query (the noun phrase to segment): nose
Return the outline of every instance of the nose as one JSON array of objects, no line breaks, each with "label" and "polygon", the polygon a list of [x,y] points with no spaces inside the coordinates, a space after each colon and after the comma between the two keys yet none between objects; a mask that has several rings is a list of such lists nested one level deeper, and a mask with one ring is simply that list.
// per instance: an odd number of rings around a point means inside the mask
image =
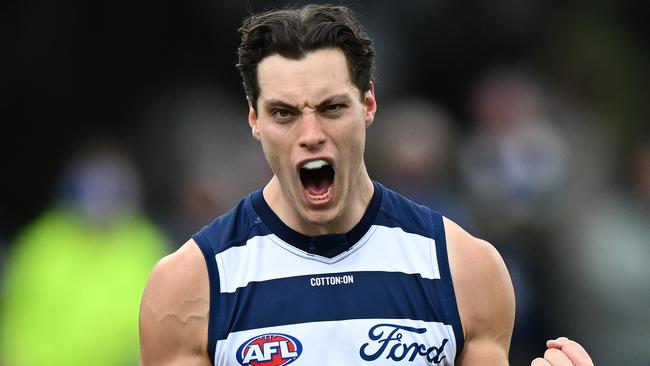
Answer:
[{"label": "nose", "polygon": [[326,135],[321,125],[322,121],[318,117],[315,112],[309,112],[303,113],[301,124],[301,133],[299,139],[299,143],[300,147],[310,150],[313,150],[318,148],[324,144],[326,140]]}]

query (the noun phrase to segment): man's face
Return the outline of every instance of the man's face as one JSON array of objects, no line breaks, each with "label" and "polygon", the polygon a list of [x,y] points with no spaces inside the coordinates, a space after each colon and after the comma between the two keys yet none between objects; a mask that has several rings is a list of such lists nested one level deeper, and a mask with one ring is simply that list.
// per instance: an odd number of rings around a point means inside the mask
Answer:
[{"label": "man's face", "polygon": [[376,106],[372,88],[361,97],[361,93],[351,80],[344,53],[339,48],[327,48],[308,53],[304,58],[299,60],[289,59],[276,54],[265,58],[258,64],[258,77],[260,92],[256,109],[249,108],[249,121],[253,134],[261,143],[267,160],[279,182],[282,194],[281,201],[302,227],[312,232],[313,228],[335,228],[359,193],[360,185],[367,176],[363,160],[366,128],[372,123]]}]

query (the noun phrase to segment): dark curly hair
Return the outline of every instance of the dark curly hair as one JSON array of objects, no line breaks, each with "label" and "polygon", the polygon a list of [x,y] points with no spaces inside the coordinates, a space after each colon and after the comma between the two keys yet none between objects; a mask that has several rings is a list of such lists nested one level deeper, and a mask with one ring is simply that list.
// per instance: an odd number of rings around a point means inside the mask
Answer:
[{"label": "dark curly hair", "polygon": [[237,68],[240,72],[247,97],[255,108],[260,92],[257,77],[257,67],[263,58],[274,54],[293,59],[301,59],[309,52],[324,48],[339,47],[345,54],[351,79],[362,95],[369,89],[374,76],[375,53],[372,40],[367,36],[352,11],[344,6],[311,4],[303,7],[278,10],[252,15],[244,20],[240,29],[241,41],[238,51],[239,58]]}]

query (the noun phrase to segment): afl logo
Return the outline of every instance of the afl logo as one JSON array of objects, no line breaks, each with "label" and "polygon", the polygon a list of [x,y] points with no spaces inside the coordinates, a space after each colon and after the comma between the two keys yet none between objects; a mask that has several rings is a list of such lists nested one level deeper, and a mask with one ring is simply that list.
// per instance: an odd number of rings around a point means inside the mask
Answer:
[{"label": "afl logo", "polygon": [[242,344],[237,351],[236,357],[238,362],[243,366],[277,366],[288,365],[297,359],[302,352],[302,344],[295,338],[286,334],[274,333],[269,333],[252,338]]}]

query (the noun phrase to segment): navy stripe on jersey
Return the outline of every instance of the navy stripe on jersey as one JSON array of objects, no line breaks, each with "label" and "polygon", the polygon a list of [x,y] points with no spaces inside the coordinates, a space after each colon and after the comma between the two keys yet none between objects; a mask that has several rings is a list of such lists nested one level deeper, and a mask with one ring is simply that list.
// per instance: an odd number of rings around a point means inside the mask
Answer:
[{"label": "navy stripe on jersey", "polygon": [[252,207],[251,202],[251,197],[257,193],[261,194],[261,190],[250,194],[237,205],[225,214],[216,219],[212,224],[202,229],[198,234],[202,233],[207,240],[215,254],[219,253],[235,246],[242,246],[246,244],[247,240],[253,237],[271,234],[271,232],[266,225],[263,225],[260,218]]},{"label": "navy stripe on jersey", "polygon": [[353,276],[353,283],[321,286],[312,286],[312,278],[330,277],[326,274],[292,277],[252,283],[234,293],[225,293],[220,296],[218,335],[218,340],[227,338],[229,332],[233,332],[266,327],[322,321],[331,321],[353,319],[407,319],[446,323],[444,315],[437,313],[435,304],[440,294],[435,283],[441,280],[424,279],[418,275],[389,272],[348,272],[332,274],[338,277],[349,275]]}]

